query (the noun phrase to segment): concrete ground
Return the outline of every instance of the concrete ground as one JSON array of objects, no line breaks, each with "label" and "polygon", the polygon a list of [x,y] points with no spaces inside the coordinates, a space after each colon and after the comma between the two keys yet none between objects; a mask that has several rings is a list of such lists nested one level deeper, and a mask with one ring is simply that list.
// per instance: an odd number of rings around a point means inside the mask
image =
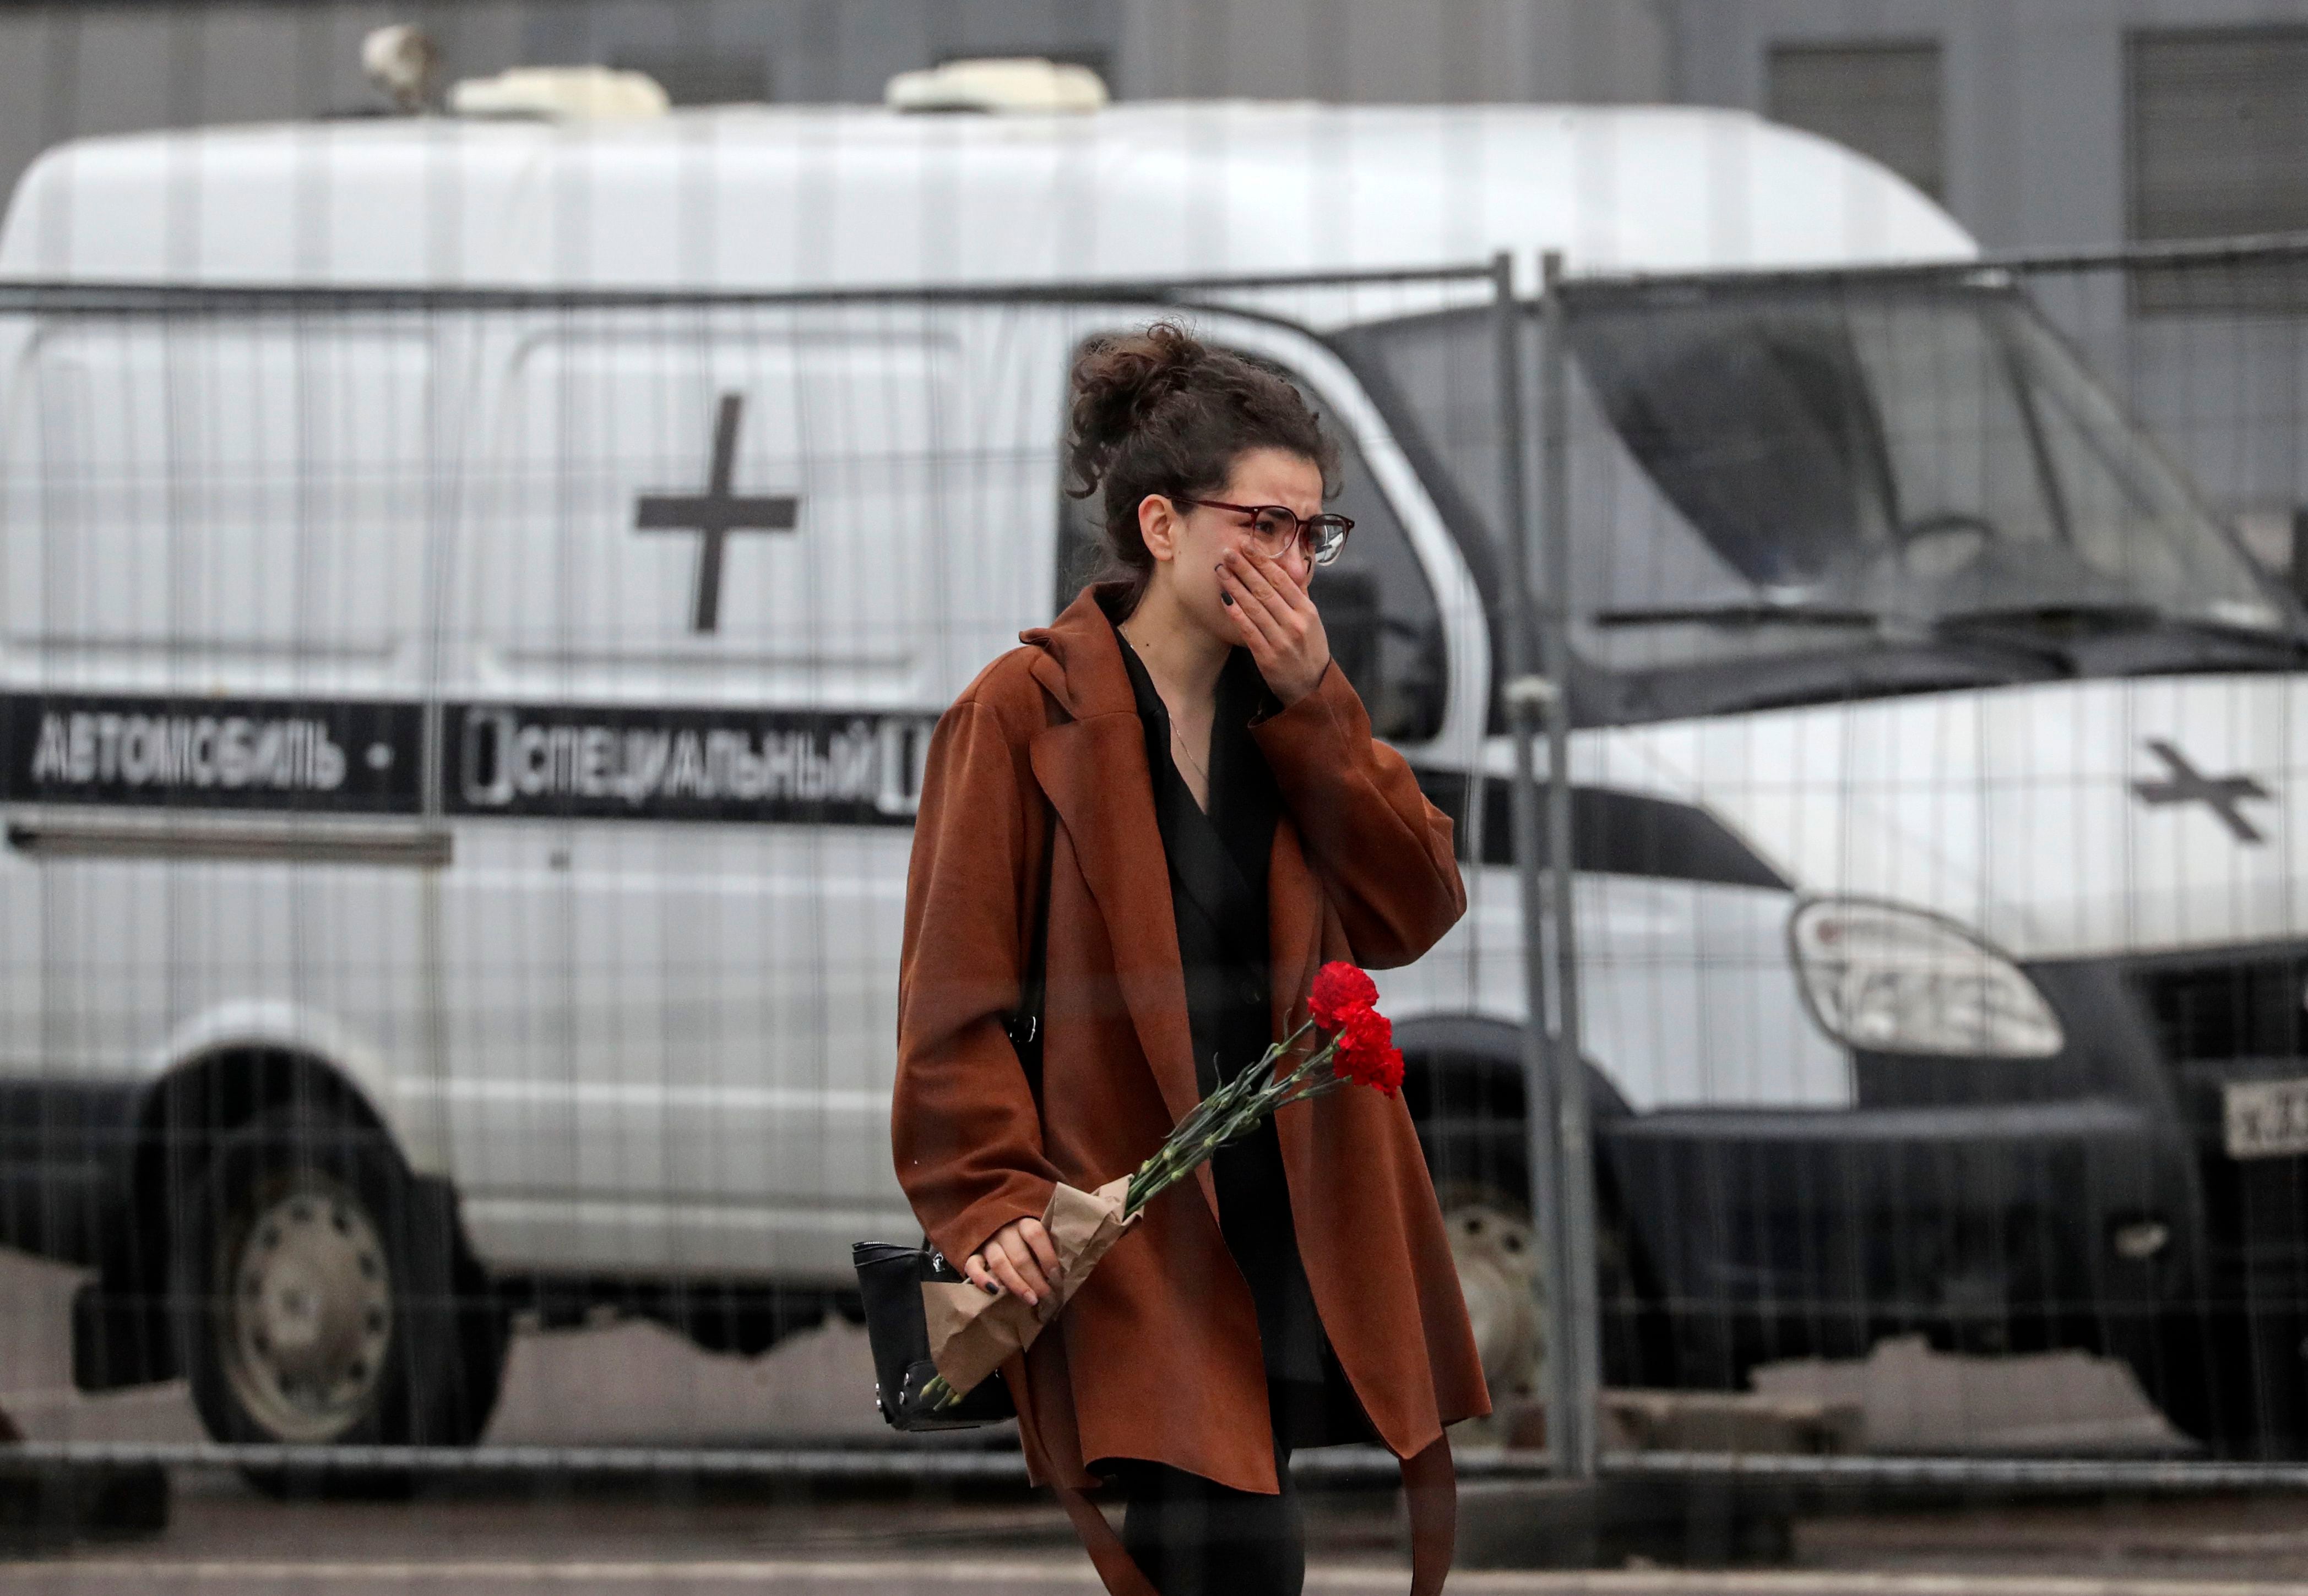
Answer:
[{"label": "concrete ground", "polygon": [[[772,1436],[801,1444],[873,1442],[891,1436],[873,1405],[873,1371],[862,1330],[839,1322],[788,1339],[766,1356],[753,1359],[702,1354],[670,1330],[637,1319],[575,1331],[515,1334],[501,1399],[483,1442],[501,1446],[689,1443],[710,1446],[757,1442]],[[0,1248],[0,1404],[29,1440],[198,1441],[206,1437],[182,1382],[89,1397],[72,1389],[68,1307],[82,1274]]]},{"label": "concrete ground", "polygon": [[[220,1472],[179,1472],[171,1526],[160,1537],[0,1561],[0,1596],[149,1596],[397,1592],[448,1596],[535,1590],[584,1596],[719,1591],[739,1586],[800,1593],[1002,1591],[1093,1593],[1098,1589],[1063,1515],[1047,1498],[1019,1489],[875,1490],[641,1479],[469,1479],[431,1486],[403,1502],[276,1502]],[[1463,1592],[1658,1592],[1662,1596],[1867,1592],[1884,1596],[2200,1596],[2308,1587],[2308,1500],[2226,1497],[2046,1502],[1839,1514],[1798,1524],[1788,1566],[1710,1573],[1632,1565],[1603,1573],[1460,1572],[1449,1588]],[[709,1357],[652,1326],[627,1323],[582,1332],[519,1335],[489,1441],[504,1445],[695,1441],[858,1445],[887,1438],[872,1408],[862,1338],[844,1326],[796,1337],[761,1360]],[[180,1386],[90,1399],[72,1392],[60,1331],[73,1275],[21,1258],[0,1257],[0,1404],[32,1439],[200,1439],[201,1430]],[[1408,1583],[1399,1505],[1391,1492],[1309,1491],[1310,1592],[1400,1591]]]},{"label": "concrete ground", "polygon": [[[534,1591],[573,1596],[719,1592],[740,1586],[796,1593],[1014,1591],[1092,1595],[1099,1589],[1059,1511],[1020,1491],[879,1495],[642,1482],[495,1482],[432,1490],[403,1503],[281,1503],[260,1497],[223,1474],[180,1475],[174,1523],[161,1539],[0,1563],[0,1596],[291,1596],[396,1592],[446,1596]],[[2308,1515],[2299,1502],[2224,1498],[2187,1502],[2111,1502],[1839,1517],[1801,1525],[1794,1566],[1710,1573],[1632,1566],[1598,1573],[1459,1572],[1452,1592],[1751,1596],[2217,1596],[2308,1589]],[[1408,1583],[1393,1503],[1365,1493],[1309,1495],[1310,1592],[1402,1591]]]}]

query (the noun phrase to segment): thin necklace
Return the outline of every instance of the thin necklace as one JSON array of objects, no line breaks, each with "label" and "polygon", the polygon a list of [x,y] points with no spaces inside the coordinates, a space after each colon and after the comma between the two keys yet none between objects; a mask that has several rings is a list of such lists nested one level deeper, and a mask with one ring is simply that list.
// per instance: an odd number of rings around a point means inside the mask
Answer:
[{"label": "thin necklace", "polygon": [[[1176,752],[1184,757],[1201,780],[1206,790],[1210,783],[1207,768],[1202,762],[1195,759],[1177,725],[1175,715],[1167,713],[1170,708],[1166,700],[1164,705],[1172,744]],[[1138,652],[1142,661],[1143,652],[1126,632],[1117,626],[1117,631],[1131,645],[1134,652]],[[1157,697],[1161,697],[1158,684]]]},{"label": "thin necklace", "polygon": [[1207,790],[1210,781],[1208,770],[1201,762],[1195,760],[1174,722],[1170,728],[1173,745],[1194,769]]}]

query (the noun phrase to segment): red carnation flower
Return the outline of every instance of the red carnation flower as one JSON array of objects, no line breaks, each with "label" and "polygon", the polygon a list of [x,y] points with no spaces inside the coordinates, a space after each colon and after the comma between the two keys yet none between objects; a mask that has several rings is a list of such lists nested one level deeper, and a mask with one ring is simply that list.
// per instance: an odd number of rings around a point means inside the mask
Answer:
[{"label": "red carnation flower", "polygon": [[1405,1060],[1398,1049],[1390,1047],[1385,1050],[1383,1059],[1369,1084],[1386,1096],[1392,1097],[1399,1092],[1405,1076]]},{"label": "red carnation flower", "polygon": [[1371,1012],[1379,997],[1374,984],[1363,970],[1344,961],[1332,961],[1321,967],[1313,983],[1309,1007],[1315,1023],[1325,1031],[1337,1032],[1348,1017],[1356,1012]]},{"label": "red carnation flower", "polygon": [[1402,1083],[1404,1065],[1400,1051],[1391,1044],[1391,1022],[1374,1008],[1365,1007],[1348,1010],[1343,1017],[1339,1031],[1333,1067],[1337,1073],[1359,1085],[1367,1085],[1391,1097]]}]

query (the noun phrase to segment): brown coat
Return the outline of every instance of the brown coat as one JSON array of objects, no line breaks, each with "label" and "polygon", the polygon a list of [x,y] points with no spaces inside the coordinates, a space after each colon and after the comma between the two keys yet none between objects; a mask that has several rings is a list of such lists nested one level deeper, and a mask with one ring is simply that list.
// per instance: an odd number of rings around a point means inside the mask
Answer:
[{"label": "brown coat", "polygon": [[[928,1235],[952,1258],[966,1257],[1010,1220],[1041,1214],[1055,1180],[1089,1188],[1137,1167],[1199,1099],[1170,888],[1132,690],[1109,623],[1089,592],[981,674],[940,721],[930,748],[907,894],[892,1130],[897,1175]],[[1278,1489],[1253,1301],[1219,1230],[1209,1166],[1157,1200],[1026,1354],[1005,1368],[1034,1480],[1087,1487],[1089,1459],[1150,1458],[1252,1492]],[[1320,1314],[1346,1374],[1390,1450],[1408,1458],[1490,1404],[1441,1215],[1404,1102],[1352,1088],[1284,1111],[1277,1123],[1300,1248]],[[1329,958],[1382,968],[1415,960],[1465,911],[1450,820],[1425,801],[1402,758],[1374,742],[1362,702],[1335,668],[1312,694],[1253,727],[1285,802],[1270,862],[1270,930],[1277,1036],[1300,1022],[1313,972]],[[1038,1112],[1002,1023],[1019,1000],[1051,810],[1043,1106]]]}]

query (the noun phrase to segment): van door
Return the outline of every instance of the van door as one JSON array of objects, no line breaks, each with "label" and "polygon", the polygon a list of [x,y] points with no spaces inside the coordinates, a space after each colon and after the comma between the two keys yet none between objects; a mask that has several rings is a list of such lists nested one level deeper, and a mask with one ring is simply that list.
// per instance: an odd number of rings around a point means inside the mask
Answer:
[{"label": "van door", "polygon": [[7,1072],[90,1085],[135,1080],[164,1063],[236,1044],[297,1049],[353,1077],[419,1170],[437,1169],[429,876],[438,846],[420,816],[429,537],[427,484],[439,479],[433,339],[425,328],[334,318],[115,317],[90,314],[35,323],[12,365],[0,440],[0,793],[10,823],[0,877],[0,1056]]},{"label": "van door", "polygon": [[1046,614],[1057,394],[1018,358],[1018,313],[924,309],[691,310],[673,313],[592,313],[491,334],[490,470],[458,560],[450,607],[444,780],[458,848],[445,906],[450,1052],[458,1084],[457,1155],[469,1225],[498,1263],[630,1274],[844,1279],[851,1240],[906,1219],[888,1155],[897,951],[920,768],[934,718],[970,674]]}]

